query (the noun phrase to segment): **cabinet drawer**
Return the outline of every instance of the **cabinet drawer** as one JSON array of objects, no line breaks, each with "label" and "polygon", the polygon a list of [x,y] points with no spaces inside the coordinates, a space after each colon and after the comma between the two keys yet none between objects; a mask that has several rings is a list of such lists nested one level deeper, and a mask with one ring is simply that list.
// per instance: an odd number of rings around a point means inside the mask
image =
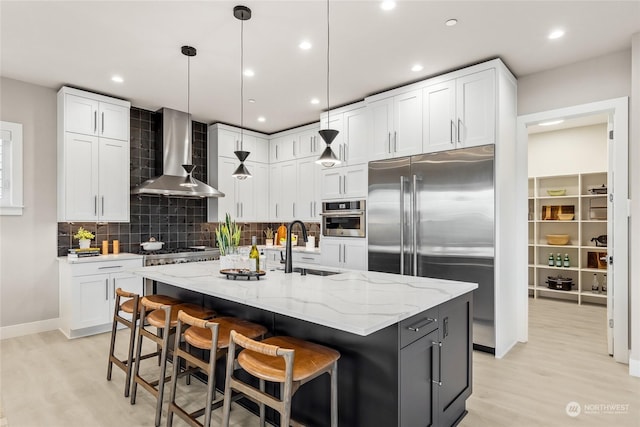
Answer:
[{"label": "cabinet drawer", "polygon": [[299,262],[315,264],[321,264],[321,258],[320,254],[312,253],[296,252],[292,252],[292,260],[295,264],[295,262]]},{"label": "cabinet drawer", "polygon": [[438,329],[438,308],[435,307],[406,319],[399,323],[400,333],[400,348],[404,347],[422,337],[437,329]]},{"label": "cabinet drawer", "polygon": [[105,274],[122,272],[124,270],[138,267],[142,267],[142,259],[139,260],[133,259],[127,260],[118,260],[98,262],[88,262],[73,264],[71,266],[71,276],[82,276],[98,274]]}]

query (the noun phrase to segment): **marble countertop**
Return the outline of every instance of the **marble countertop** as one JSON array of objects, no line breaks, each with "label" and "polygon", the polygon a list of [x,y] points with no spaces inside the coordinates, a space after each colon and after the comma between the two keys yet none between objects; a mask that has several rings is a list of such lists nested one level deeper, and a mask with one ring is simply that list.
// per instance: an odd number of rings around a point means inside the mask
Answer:
[{"label": "marble countertop", "polygon": [[100,262],[111,261],[115,261],[133,259],[140,259],[144,256],[139,254],[123,253],[113,254],[74,258],[65,256],[57,257],[59,262],[66,262],[71,264],[82,263]]},{"label": "marble countertop", "polygon": [[[144,267],[129,271],[142,277],[215,297],[224,299],[363,336],[368,335],[477,288],[477,284],[366,271],[349,271],[329,276],[301,275],[297,273],[286,274],[280,270],[270,271],[258,280],[227,280],[225,276],[219,273],[219,261],[189,263]],[[309,264],[310,269],[337,270]],[[295,267],[305,267],[303,263],[296,263]]]}]

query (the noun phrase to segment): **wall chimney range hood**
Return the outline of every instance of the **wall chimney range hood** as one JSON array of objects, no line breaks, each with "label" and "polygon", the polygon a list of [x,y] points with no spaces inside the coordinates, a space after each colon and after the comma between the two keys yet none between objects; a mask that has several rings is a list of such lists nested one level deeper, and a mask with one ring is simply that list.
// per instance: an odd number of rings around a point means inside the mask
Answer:
[{"label": "wall chimney range hood", "polygon": [[186,113],[166,108],[157,111],[159,118],[156,123],[156,154],[155,169],[160,175],[146,181],[131,191],[132,194],[141,195],[161,196],[187,198],[224,197],[224,193],[192,177],[194,167],[192,163],[192,147],[191,116]]}]

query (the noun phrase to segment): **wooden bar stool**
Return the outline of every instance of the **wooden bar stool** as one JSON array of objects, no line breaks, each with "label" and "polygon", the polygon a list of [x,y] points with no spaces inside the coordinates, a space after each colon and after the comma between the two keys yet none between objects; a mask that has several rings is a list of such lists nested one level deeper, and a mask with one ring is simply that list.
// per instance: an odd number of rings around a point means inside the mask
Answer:
[{"label": "wooden bar stool", "polygon": [[[154,302],[149,298],[144,297],[140,300],[142,307],[140,325],[137,336],[136,361],[140,358],[143,337],[150,339],[158,346],[160,353],[160,372],[157,380],[149,381],[141,377],[139,373],[140,363],[135,364],[131,395],[131,404],[135,404],[138,383],[157,399],[155,421],[156,426],[160,425],[164,387],[164,383],[171,379],[166,377],[166,366],[169,349],[169,338],[175,331],[178,314],[181,310],[196,318],[203,319],[209,319],[215,316],[215,311],[193,304],[185,303],[170,305]],[[153,333],[144,326],[156,327],[157,333]]]},{"label": "wooden bar stool", "polygon": [[[232,330],[238,331],[247,336],[253,338],[263,337],[267,331],[266,327],[242,319],[231,317],[220,317],[210,320],[200,320],[180,310],[178,317],[178,323],[176,328],[175,343],[173,357],[173,369],[169,408],[167,416],[167,427],[171,427],[174,413],[191,425],[208,427],[210,426],[212,410],[220,406],[220,401],[213,405],[216,397],[215,378],[215,370],[216,360],[226,354]],[[184,359],[187,363],[195,366],[207,375],[207,392],[205,408],[189,413],[177,404],[175,399],[176,395],[177,380],[180,358]],[[182,334],[186,344],[199,349],[209,351],[209,357],[208,361],[194,356],[180,346],[180,341]],[[204,423],[200,423],[197,419],[204,413]],[[232,354],[229,359],[234,360],[234,355]],[[189,326],[184,330],[185,325]]]},{"label": "wooden bar stool", "polygon": [[[111,381],[112,369],[114,364],[124,371],[126,375],[124,390],[124,396],[128,397],[130,392],[132,368],[135,361],[133,357],[137,322],[140,316],[141,306],[139,302],[140,298],[138,294],[125,291],[117,287],[113,320],[112,325],[110,345],[107,374],[107,380]],[[126,359],[120,359],[114,355],[118,324],[122,324],[130,330],[129,343]],[[172,297],[161,295],[152,295],[147,297],[154,302],[170,305],[180,303],[180,301]],[[121,312],[131,316],[131,320],[122,316]],[[155,354],[141,356],[142,359],[154,356]],[[122,303],[121,298],[129,298]]]},{"label": "wooden bar stool", "polygon": [[[238,354],[237,362],[246,372],[260,380],[260,390],[233,377],[233,358],[228,357],[225,384],[222,427],[229,427],[231,397],[232,389],[239,392],[260,404],[261,426],[264,426],[264,404],[279,412],[281,416],[281,427],[289,427],[291,423],[298,425],[290,416],[292,397],[301,385],[325,373],[329,373],[331,377],[331,427],[337,427],[338,422],[337,401],[337,362],[341,353],[327,347],[292,337],[282,336],[271,337],[259,342],[253,340],[233,330],[230,335],[229,354],[234,355],[236,345],[245,349]],[[264,381],[281,383],[281,400],[264,392]]]}]

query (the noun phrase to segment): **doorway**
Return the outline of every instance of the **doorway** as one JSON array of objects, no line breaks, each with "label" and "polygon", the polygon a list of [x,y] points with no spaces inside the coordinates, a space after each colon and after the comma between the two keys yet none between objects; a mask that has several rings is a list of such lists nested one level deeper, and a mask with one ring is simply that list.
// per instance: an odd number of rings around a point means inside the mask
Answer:
[{"label": "doorway", "polygon": [[[606,117],[608,145],[607,192],[606,205],[609,216],[607,222],[607,233],[609,241],[607,247],[607,257],[614,261],[607,269],[608,275],[607,304],[608,310],[606,327],[610,328],[611,343],[610,350],[615,360],[622,363],[628,363],[628,228],[628,212],[627,207],[628,189],[628,98],[620,98],[612,100],[586,104],[517,117],[517,165],[518,175],[516,179],[519,197],[517,208],[518,225],[517,246],[518,283],[529,283],[529,224],[528,220],[530,208],[529,200],[528,157],[529,128],[540,123],[556,120],[584,120],[588,117]],[[528,341],[528,287],[520,286],[518,299],[520,307],[518,322],[519,341],[524,342]]]}]

